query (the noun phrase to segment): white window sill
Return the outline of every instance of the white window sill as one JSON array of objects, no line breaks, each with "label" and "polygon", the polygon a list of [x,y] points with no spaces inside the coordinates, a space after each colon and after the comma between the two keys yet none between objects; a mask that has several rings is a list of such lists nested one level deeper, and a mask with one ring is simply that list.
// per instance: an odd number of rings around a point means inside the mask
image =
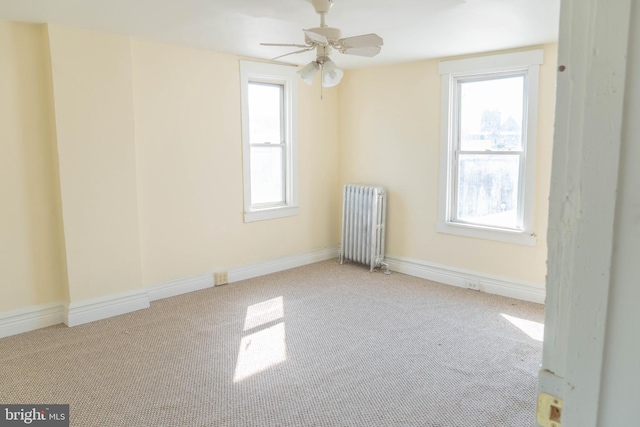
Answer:
[{"label": "white window sill", "polygon": [[244,213],[244,222],[252,222],[264,220],[294,216],[299,214],[299,206],[283,206],[250,211]]},{"label": "white window sill", "polygon": [[436,230],[441,233],[451,234],[463,236],[511,243],[530,246],[536,245],[536,236],[532,233],[493,228],[448,222],[446,223],[438,223]]}]

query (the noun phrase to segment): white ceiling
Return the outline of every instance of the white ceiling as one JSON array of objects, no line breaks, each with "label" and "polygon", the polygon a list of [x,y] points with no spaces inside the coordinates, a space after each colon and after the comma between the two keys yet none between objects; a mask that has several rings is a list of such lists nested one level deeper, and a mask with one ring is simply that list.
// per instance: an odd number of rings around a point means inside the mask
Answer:
[{"label": "white ceiling", "polygon": [[[302,28],[319,27],[319,17],[308,0],[0,0],[0,19],[56,24],[129,35],[136,38],[267,59],[289,52],[289,48],[260,46],[259,42],[304,43]],[[381,54],[374,58],[364,58],[334,53],[331,58],[342,68],[357,68],[504,49],[557,41],[560,0],[335,0],[326,24],[342,29],[343,37],[375,32],[385,39]],[[314,52],[282,58],[287,62],[301,64],[312,61]]]}]

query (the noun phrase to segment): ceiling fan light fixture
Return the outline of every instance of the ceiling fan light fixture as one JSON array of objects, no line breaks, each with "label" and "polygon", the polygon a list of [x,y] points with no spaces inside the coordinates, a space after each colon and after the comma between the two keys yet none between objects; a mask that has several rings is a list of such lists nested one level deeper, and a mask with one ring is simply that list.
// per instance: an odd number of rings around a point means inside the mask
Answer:
[{"label": "ceiling fan light fixture", "polygon": [[338,86],[345,72],[329,59],[329,55],[334,51],[344,54],[366,57],[372,57],[380,53],[383,42],[383,38],[373,33],[342,38],[342,33],[340,29],[328,26],[325,21],[325,15],[328,14],[335,0],[306,0],[312,4],[315,10],[320,16],[320,26],[303,30],[304,36],[304,44],[290,43],[261,43],[261,45],[268,46],[297,47],[301,49],[299,50],[283,54],[272,59],[273,60],[300,53],[316,50],[316,60],[309,63],[297,72],[305,83],[312,85],[316,74],[320,71],[321,79],[321,87],[326,88]]},{"label": "ceiling fan light fixture", "polygon": [[336,65],[333,61],[328,59],[323,62],[322,67],[322,75],[323,79],[322,83],[323,87],[333,87],[339,84],[343,76],[344,72],[339,68]]},{"label": "ceiling fan light fixture", "polygon": [[316,61],[312,61],[300,70],[297,72],[301,77],[304,82],[310,85],[312,84],[314,78],[318,71],[320,67]]}]

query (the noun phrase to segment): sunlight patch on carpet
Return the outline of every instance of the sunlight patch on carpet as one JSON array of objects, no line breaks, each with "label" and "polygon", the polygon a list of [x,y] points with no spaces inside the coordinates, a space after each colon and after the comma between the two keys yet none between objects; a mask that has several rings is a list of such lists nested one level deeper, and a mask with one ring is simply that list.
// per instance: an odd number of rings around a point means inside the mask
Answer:
[{"label": "sunlight patch on carpet", "polygon": [[247,309],[243,331],[247,331],[254,328],[279,319],[284,317],[283,301],[283,297],[281,296],[263,302],[251,305]]},{"label": "sunlight patch on carpet", "polygon": [[[252,332],[241,339],[233,381],[238,382],[283,362],[287,359],[286,348],[286,338],[284,321],[274,325]],[[280,319],[284,318],[283,297],[278,297],[248,307],[244,325],[243,331],[250,331]]]},{"label": "sunlight patch on carpet", "polygon": [[502,318],[503,317],[534,340],[541,342],[543,341],[544,333],[544,325],[545,324],[521,318],[511,316],[501,313]]}]

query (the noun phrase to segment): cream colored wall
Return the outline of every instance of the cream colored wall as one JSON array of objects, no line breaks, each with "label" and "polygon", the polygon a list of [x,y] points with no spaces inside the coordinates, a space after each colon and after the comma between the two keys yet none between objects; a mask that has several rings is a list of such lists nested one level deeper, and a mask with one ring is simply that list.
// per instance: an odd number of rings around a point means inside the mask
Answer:
[{"label": "cream colored wall", "polygon": [[2,258],[0,312],[56,301],[75,303],[135,290],[151,284],[336,245],[339,222],[338,104],[337,89],[325,91],[324,101],[320,101],[319,87],[300,86],[300,216],[246,224],[242,221],[242,171],[239,92],[239,58],[230,55],[131,40],[121,36],[62,27],[4,23],[0,26],[1,146],[3,208],[0,212]]},{"label": "cream colored wall", "polygon": [[555,45],[545,45],[545,63],[541,67],[537,153],[535,212],[535,228],[538,243],[532,247],[437,233],[440,130],[440,76],[438,72],[438,60],[351,71],[347,72],[340,86],[340,99],[341,183],[356,182],[385,185],[388,191],[387,254],[539,284],[544,284],[546,271],[546,235],[554,108],[555,74],[557,51]]},{"label": "cream colored wall", "polygon": [[300,212],[299,216],[249,223],[243,223],[243,204],[241,118],[238,56],[139,41],[134,41],[132,46],[136,131],[138,190],[144,283],[148,285],[335,245],[338,241],[336,230],[339,226],[338,147],[338,106],[337,89],[325,91],[324,101],[320,101],[319,88],[300,84],[299,111]]},{"label": "cream colored wall", "polygon": [[50,82],[47,73],[47,54],[46,33],[43,26],[8,22],[0,22],[0,201],[0,312],[36,305],[55,303],[65,298],[61,251],[60,218],[56,195],[55,148],[51,130],[52,109],[49,102]]},{"label": "cream colored wall", "polygon": [[355,181],[382,184],[389,188],[388,254],[539,283],[544,283],[546,251],[546,219],[555,77],[555,46],[545,46],[546,58],[541,74],[536,216],[537,246],[526,247],[435,233],[438,170],[440,83],[436,60],[348,72],[340,86],[326,91],[321,102],[318,81],[312,88],[300,82],[299,116],[300,212],[298,216],[251,223],[243,223],[239,79],[239,60],[236,56],[133,40],[120,36],[55,26],[2,23],[0,27],[0,162],[3,208],[0,212],[2,262],[0,312],[61,300],[74,303],[140,289],[144,286],[336,245],[340,230],[340,187],[343,182]]},{"label": "cream colored wall", "polygon": [[65,238],[69,298],[72,303],[135,290],[142,287],[138,218],[136,170],[130,40],[126,37],[48,25],[54,99],[62,210]]}]

